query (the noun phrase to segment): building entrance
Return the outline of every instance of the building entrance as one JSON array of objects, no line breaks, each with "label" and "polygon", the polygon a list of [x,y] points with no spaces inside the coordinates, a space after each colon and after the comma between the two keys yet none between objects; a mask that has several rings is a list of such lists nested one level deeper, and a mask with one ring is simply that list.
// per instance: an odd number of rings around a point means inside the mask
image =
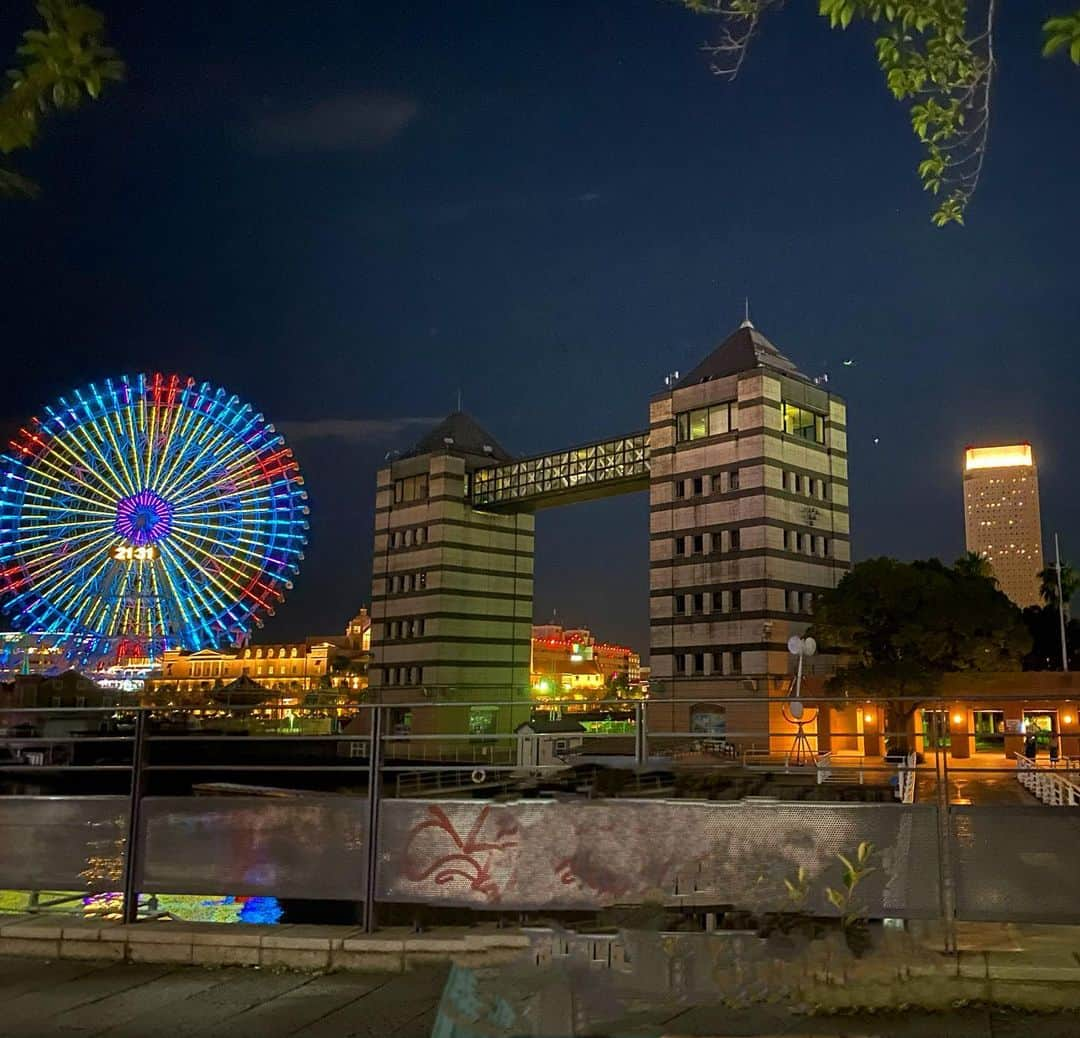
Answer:
[{"label": "building entrance", "polygon": [[1004,711],[998,710],[977,710],[972,713],[973,721],[974,747],[976,752],[1004,753],[1005,745],[1005,726]]},{"label": "building entrance", "polygon": [[1037,752],[1049,754],[1056,741],[1058,729],[1056,710],[1024,711],[1024,725],[1025,735],[1034,735],[1036,740],[1036,748]]},{"label": "building entrance", "polygon": [[949,712],[945,710],[925,710],[921,710],[922,718],[922,728],[924,740],[924,745],[927,751],[932,751],[951,748],[951,740],[949,718]]}]

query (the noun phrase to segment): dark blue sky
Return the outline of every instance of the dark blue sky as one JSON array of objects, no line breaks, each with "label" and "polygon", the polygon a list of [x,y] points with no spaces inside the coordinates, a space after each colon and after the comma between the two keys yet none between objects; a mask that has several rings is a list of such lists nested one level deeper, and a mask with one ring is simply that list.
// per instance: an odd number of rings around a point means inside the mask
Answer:
[{"label": "dark blue sky", "polygon": [[[648,399],[671,369],[687,369],[737,324],[747,294],[755,323],[783,350],[848,398],[855,553],[955,557],[962,548],[960,453],[968,442],[1030,439],[1039,456],[1044,524],[1080,559],[1080,491],[1075,454],[1080,274],[1077,180],[1080,163],[1080,69],[1038,58],[1044,3],[1003,5],[990,158],[966,228],[934,229],[914,171],[920,153],[876,69],[870,31],[830,32],[805,1],[771,17],[736,84],[716,80],[698,48],[715,26],[669,2],[319,4],[208,2],[139,5],[99,0],[131,73],[100,105],[50,124],[38,152],[18,159],[45,191],[37,203],[3,201],[3,425],[11,426],[63,391],[92,379],[137,368],[176,370],[221,383],[256,405],[290,435],[312,494],[311,549],[293,595],[267,629],[274,638],[338,629],[368,595],[374,469],[389,448],[405,446],[463,392],[466,406],[512,451],[527,453],[645,427]],[[536,609],[647,649],[647,515],[644,495],[540,514]],[[10,49],[30,18],[30,2],[4,5],[0,44]]]}]

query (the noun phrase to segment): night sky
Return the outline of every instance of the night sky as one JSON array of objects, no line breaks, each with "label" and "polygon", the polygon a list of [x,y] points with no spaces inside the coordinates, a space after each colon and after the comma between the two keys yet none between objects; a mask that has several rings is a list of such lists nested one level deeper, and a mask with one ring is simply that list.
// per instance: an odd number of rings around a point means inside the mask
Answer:
[{"label": "night sky", "polygon": [[[855,556],[955,557],[963,548],[960,454],[967,443],[1031,440],[1040,466],[1044,527],[1080,562],[1080,489],[1075,452],[1078,401],[1080,69],[1038,57],[1044,4],[1003,4],[991,152],[966,228],[934,229],[915,172],[920,153],[874,62],[870,29],[833,32],[801,1],[769,19],[736,84],[716,80],[699,48],[716,26],[662,0],[557,3],[236,3],[139,4],[99,0],[130,77],[99,104],[49,124],[37,152],[12,157],[44,187],[38,202],[1,201],[5,433],[66,389],[125,371],[165,369],[220,383],[258,407],[291,438],[312,499],[311,543],[294,592],[265,631],[276,640],[335,631],[368,599],[374,471],[389,449],[405,447],[464,397],[465,407],[514,453],[531,453],[645,428],[648,398],[675,368],[685,372],[738,324],[748,294],[754,323],[809,374],[830,373],[830,388],[848,398]],[[643,494],[539,514],[536,612],[648,649],[647,501]],[[9,53],[32,16],[30,1],[3,4],[0,49]]]}]

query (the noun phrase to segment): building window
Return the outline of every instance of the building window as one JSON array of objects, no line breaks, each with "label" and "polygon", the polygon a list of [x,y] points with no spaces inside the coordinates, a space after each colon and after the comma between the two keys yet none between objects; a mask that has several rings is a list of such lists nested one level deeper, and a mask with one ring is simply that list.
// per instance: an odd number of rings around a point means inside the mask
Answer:
[{"label": "building window", "polygon": [[424,618],[419,618],[414,621],[413,628],[413,633],[414,637],[419,637],[424,636],[426,627],[425,620]]},{"label": "building window", "polygon": [[405,547],[411,547],[413,542],[413,531],[411,528],[405,530],[403,536],[403,543]]},{"label": "building window", "polygon": [[799,591],[792,590],[787,593],[788,601],[788,608],[789,612],[795,613],[799,612]]},{"label": "building window", "polygon": [[416,575],[416,585],[417,589],[426,587],[427,576],[426,572],[421,572]]},{"label": "building window", "polygon": [[812,613],[813,609],[814,596],[813,592],[802,592],[802,612]]},{"label": "building window", "polygon": [[742,673],[742,651],[733,651],[731,654],[731,673],[737,675]]},{"label": "building window", "polygon": [[792,473],[792,484],[793,492],[797,494],[802,492],[802,476],[796,473]]},{"label": "building window", "polygon": [[732,551],[736,551],[740,549],[740,532],[738,529],[734,529],[729,532],[729,549]]},{"label": "building window", "polygon": [[693,593],[693,610],[694,614],[700,614],[704,613],[704,593]]},{"label": "building window", "polygon": [[677,480],[674,484],[675,488],[675,497],[682,500],[685,496],[685,481],[681,480]]},{"label": "building window", "polygon": [[685,655],[678,653],[674,655],[675,673],[678,675],[684,675],[686,671],[686,664]]},{"label": "building window", "polygon": [[737,612],[741,611],[741,589],[735,589],[731,591],[731,612]]},{"label": "building window", "polygon": [[822,479],[820,486],[820,495],[823,500],[828,499],[828,483]]},{"label": "building window", "polygon": [[416,531],[416,541],[417,545],[424,545],[427,541],[427,527],[419,527]]},{"label": "building window", "polygon": [[396,480],[394,484],[394,504],[404,504],[428,498],[428,475],[424,473],[419,475]]},{"label": "building window", "polygon": [[412,584],[413,578],[412,574],[404,574],[402,577],[402,592],[408,592],[412,590]]},{"label": "building window", "polygon": [[400,535],[399,531],[394,531],[391,535],[390,541],[390,545],[392,549],[396,549],[399,545],[400,541]]},{"label": "building window", "polygon": [[705,653],[701,652],[693,653],[693,662],[694,674],[701,675],[705,673]]},{"label": "building window", "polygon": [[399,621],[392,621],[389,626],[389,638],[392,640],[399,637],[400,629]]},{"label": "building window", "polygon": [[739,472],[738,470],[731,470],[728,474],[728,491],[736,491],[740,488]]},{"label": "building window", "polygon": [[682,594],[674,596],[674,614],[680,616],[685,614],[685,598]]},{"label": "building window", "polygon": [[693,554],[703,554],[704,550],[704,536],[701,534],[695,534],[693,537]]},{"label": "building window", "polygon": [[696,496],[702,496],[704,493],[704,480],[703,476],[693,477],[693,494]]},{"label": "building window", "polygon": [[818,443],[825,443],[824,426],[824,417],[814,412],[784,401],[782,405],[783,429],[785,433],[806,440]]},{"label": "building window", "polygon": [[738,429],[737,403],[733,401],[676,415],[676,442],[685,442],[723,434]]},{"label": "building window", "polygon": [[722,652],[712,652],[712,658],[711,669],[713,674],[721,674],[723,670],[723,656]]},{"label": "building window", "polygon": [[823,536],[822,541],[821,555],[824,557],[828,557],[829,553],[830,545],[829,539]]},{"label": "building window", "polygon": [[685,548],[684,539],[682,536],[674,538],[674,552],[675,556],[681,557],[685,555]]}]

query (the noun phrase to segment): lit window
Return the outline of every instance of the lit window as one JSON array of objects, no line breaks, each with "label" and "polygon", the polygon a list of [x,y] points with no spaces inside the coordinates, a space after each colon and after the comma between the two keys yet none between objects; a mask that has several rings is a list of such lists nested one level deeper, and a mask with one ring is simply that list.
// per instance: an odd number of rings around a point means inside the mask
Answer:
[{"label": "lit window", "polygon": [[695,410],[690,412],[690,439],[693,440],[704,438],[708,435],[708,428],[709,414],[707,408]]},{"label": "lit window", "polygon": [[814,412],[784,401],[782,405],[783,429],[785,433],[807,440],[819,443],[825,443],[824,426],[824,418]]}]

